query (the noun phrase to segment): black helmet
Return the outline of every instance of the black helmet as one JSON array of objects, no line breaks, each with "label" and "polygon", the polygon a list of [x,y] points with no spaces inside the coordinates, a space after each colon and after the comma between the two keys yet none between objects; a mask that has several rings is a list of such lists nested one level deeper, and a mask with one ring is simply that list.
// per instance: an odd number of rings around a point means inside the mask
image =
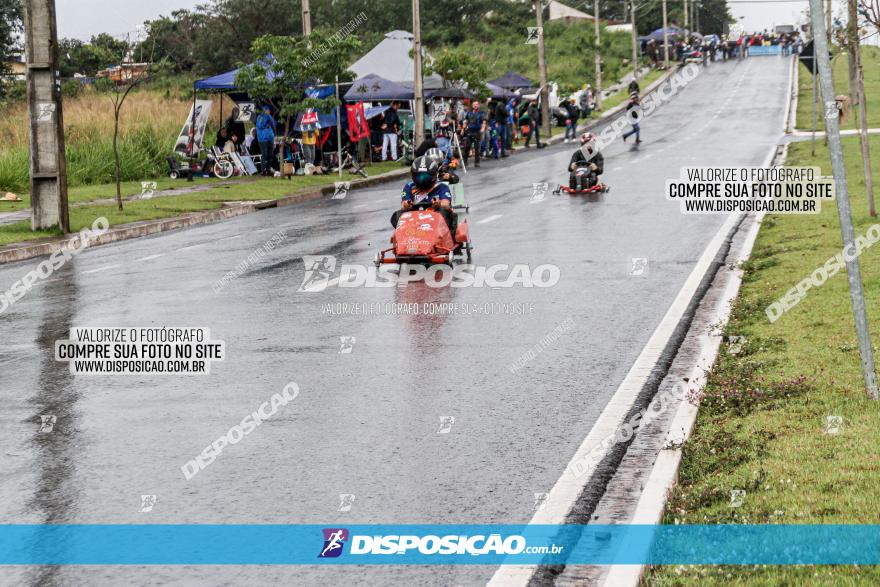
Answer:
[{"label": "black helmet", "polygon": [[429,189],[436,183],[439,171],[439,165],[437,161],[426,156],[418,157],[413,163],[411,170],[413,183],[420,189]]}]

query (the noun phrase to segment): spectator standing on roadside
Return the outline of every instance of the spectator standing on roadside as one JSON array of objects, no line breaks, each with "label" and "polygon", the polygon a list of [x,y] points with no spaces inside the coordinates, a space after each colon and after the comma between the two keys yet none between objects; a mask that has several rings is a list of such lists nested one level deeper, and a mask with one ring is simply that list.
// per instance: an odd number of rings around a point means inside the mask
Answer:
[{"label": "spectator standing on roadside", "polygon": [[260,146],[261,160],[261,174],[267,176],[271,174],[273,157],[274,143],[277,130],[277,125],[272,113],[271,106],[265,105],[256,120],[257,140]]},{"label": "spectator standing on roadside", "polygon": [[562,105],[563,108],[566,112],[566,128],[564,142],[568,143],[570,139],[574,142],[576,140],[577,122],[580,114],[578,109],[572,100],[565,100]]},{"label": "spectator standing on roadside", "polygon": [[586,84],[583,88],[580,95],[578,100],[578,104],[581,114],[584,119],[588,119],[590,115],[590,105],[591,101],[590,96],[590,85]]},{"label": "spectator standing on roadside", "polygon": [[504,102],[500,99],[495,106],[495,120],[498,137],[498,141],[500,149],[500,157],[504,158],[508,156],[506,149],[508,148],[509,132],[510,129],[509,124],[510,114]]},{"label": "spectator standing on roadside", "polygon": [[540,112],[537,104],[537,100],[532,100],[529,105],[527,110],[528,116],[529,132],[525,142],[525,147],[529,148],[532,135],[533,137],[534,135],[537,148],[542,148],[546,145],[542,144],[540,140],[539,126],[540,122]]},{"label": "spectator standing on roadside", "polygon": [[316,147],[318,136],[318,130],[303,130],[301,141],[302,141],[304,164],[315,164]]},{"label": "spectator standing on roadside", "polygon": [[[639,122],[632,122],[632,130],[624,133],[622,137],[624,142],[626,142],[627,138],[635,133],[636,139],[635,144],[639,144],[642,142],[640,138],[640,126]],[[638,107],[640,102],[637,92],[630,95],[630,99],[626,109],[627,113],[634,108]]]},{"label": "spectator standing on roadside", "polygon": [[479,110],[480,103],[475,99],[471,105],[471,111],[466,114],[463,121],[463,125],[465,137],[464,154],[464,161],[466,166],[470,155],[471,147],[474,151],[475,161],[474,167],[480,167],[480,144],[487,127],[487,123],[485,114]]},{"label": "spectator standing on roadside", "polygon": [[387,160],[387,154],[388,148],[390,145],[391,156],[391,160],[395,161],[398,159],[397,146],[398,133],[400,125],[400,119],[397,111],[400,105],[396,102],[393,102],[390,108],[386,111],[382,127],[383,138],[382,151],[382,161]]}]

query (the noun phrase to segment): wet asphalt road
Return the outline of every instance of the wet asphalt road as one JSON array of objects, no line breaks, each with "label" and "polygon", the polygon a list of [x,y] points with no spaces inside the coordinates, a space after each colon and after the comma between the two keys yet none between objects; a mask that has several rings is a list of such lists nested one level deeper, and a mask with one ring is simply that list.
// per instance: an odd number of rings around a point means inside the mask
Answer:
[{"label": "wet asphalt road", "polygon": [[[605,151],[608,195],[585,197],[553,196],[531,203],[532,183],[563,181],[571,144],[489,162],[465,177],[477,264],[558,264],[560,283],[547,289],[440,288],[332,289],[317,293],[298,293],[304,274],[302,255],[333,254],[340,263],[369,263],[391,234],[388,219],[398,200],[397,184],[352,192],[345,200],[314,201],[193,229],[101,247],[82,254],[0,316],[0,518],[5,523],[310,523],[332,526],[360,523],[522,523],[532,518],[536,494],[549,491],[660,320],[724,216],[686,216],[663,197],[663,184],[685,165],[760,165],[781,134],[789,61],[770,57],[712,66],[642,125],[644,143],[637,149],[620,141]],[[59,568],[0,569],[0,583],[34,585],[290,584],[295,585],[481,585],[493,574],[494,567],[366,568],[240,567]],[[74,376],[54,358],[54,342],[75,326],[209,326],[213,338],[226,341],[227,359],[205,376]],[[301,395],[188,482],[179,467],[292,380],[300,386]],[[525,314],[328,315],[324,303],[386,303],[526,304]],[[217,294],[211,287],[280,230],[288,239]],[[564,331],[559,339],[513,375],[508,366],[558,326]],[[0,286],[4,291],[37,263],[0,266]],[[633,256],[648,258],[647,275],[629,275]],[[40,414],[58,417],[54,432],[39,434]],[[139,513],[143,493],[157,495],[153,512]],[[351,354],[340,354],[341,336],[357,338]],[[340,494],[354,494],[351,511],[340,512]],[[450,416],[455,423],[441,435],[441,418]]]}]

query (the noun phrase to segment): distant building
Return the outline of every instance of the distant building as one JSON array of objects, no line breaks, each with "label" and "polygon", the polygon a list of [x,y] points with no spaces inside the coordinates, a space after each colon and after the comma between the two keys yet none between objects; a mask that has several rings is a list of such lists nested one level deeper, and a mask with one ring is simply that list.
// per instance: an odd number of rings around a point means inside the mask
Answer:
[{"label": "distant building", "polygon": [[97,73],[97,78],[108,78],[117,84],[126,84],[133,80],[144,77],[148,75],[151,63],[125,63],[121,65],[112,66]]},{"label": "distant building", "polygon": [[4,59],[4,63],[11,73],[10,74],[11,78],[17,81],[24,81],[26,78],[26,72],[27,70],[23,55],[18,54],[16,55],[11,55]]}]

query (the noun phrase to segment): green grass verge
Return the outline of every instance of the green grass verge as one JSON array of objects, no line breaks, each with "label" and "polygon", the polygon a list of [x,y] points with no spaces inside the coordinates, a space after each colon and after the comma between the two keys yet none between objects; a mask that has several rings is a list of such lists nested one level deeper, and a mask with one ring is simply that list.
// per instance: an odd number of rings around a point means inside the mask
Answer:
[{"label": "green grass verge", "polygon": [[[865,80],[865,93],[867,100],[867,117],[869,129],[880,127],[880,47],[862,46],[863,71]],[[798,130],[812,130],[813,110],[813,74],[803,64],[799,64],[797,117],[796,121]],[[848,94],[849,88],[848,55],[839,53],[833,60],[834,87],[837,94]],[[854,106],[847,122],[840,128],[847,129],[854,129],[858,127],[858,108]],[[817,130],[824,131],[824,124],[821,106],[817,111]]]},{"label": "green grass verge", "polygon": [[[705,523],[807,524],[812,523],[880,523],[880,457],[880,405],[865,398],[846,276],[840,272],[819,288],[810,289],[806,298],[772,324],[764,309],[842,249],[836,203],[825,203],[820,215],[782,215],[766,217],[750,260],[746,265],[744,283],[724,335],[745,336],[743,351],[731,355],[725,343],[704,393],[694,435],[685,446],[679,482],[670,498],[664,523],[698,524]],[[734,567],[655,567],[645,580],[648,585],[864,585],[880,583],[879,567]],[[856,235],[862,235],[880,219],[868,217],[857,137],[844,140]],[[866,250],[860,260],[875,345],[880,337],[880,246]],[[791,145],[788,166],[818,165],[830,176],[828,153],[824,148],[811,158],[809,142]],[[827,416],[843,416],[844,425],[836,436],[823,433]],[[742,507],[730,507],[730,492],[736,488],[747,491]],[[874,177],[880,177],[880,158],[873,161]],[[880,137],[872,137],[872,149],[880,149]]]},{"label": "green grass verge", "polygon": [[[70,223],[72,232],[91,225],[96,218],[103,216],[110,221],[111,226],[140,221],[174,217],[182,214],[221,208],[224,202],[237,201],[273,200],[319,187],[331,185],[339,179],[337,175],[296,177],[291,180],[271,178],[257,178],[229,185],[218,185],[204,191],[176,196],[160,197],[126,203],[121,213],[114,204],[97,204],[70,208]],[[29,220],[0,227],[0,246],[20,242],[44,239],[60,235],[57,231],[31,231]],[[89,201],[115,193],[114,186],[93,186],[71,190],[71,201],[75,190],[78,198],[85,198]],[[391,162],[375,163],[366,168],[371,176],[402,168],[400,164]],[[192,186],[184,181],[158,180],[159,188]],[[131,182],[124,193],[137,194],[141,192],[141,182]],[[342,179],[349,181],[356,177],[345,173]],[[392,183],[387,189],[394,192],[399,186]],[[197,180],[196,185],[203,181]]]}]

